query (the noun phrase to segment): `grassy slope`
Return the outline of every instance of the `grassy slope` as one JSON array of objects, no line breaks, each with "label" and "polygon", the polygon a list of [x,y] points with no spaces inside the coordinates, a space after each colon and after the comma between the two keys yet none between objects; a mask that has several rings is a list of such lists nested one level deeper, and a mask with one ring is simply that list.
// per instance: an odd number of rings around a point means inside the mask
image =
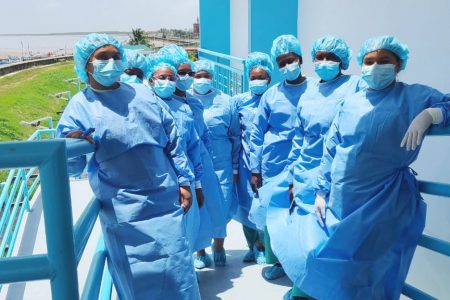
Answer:
[{"label": "grassy slope", "polygon": [[54,126],[59,119],[57,112],[61,112],[67,103],[67,101],[50,97],[47,95],[69,90],[74,94],[77,90],[77,86],[63,82],[64,79],[72,78],[76,76],[73,70],[73,62],[66,62],[43,67],[29,69],[6,76],[0,78],[0,141],[21,140],[28,138],[36,129],[18,124],[22,120],[29,121],[47,116],[53,117]]}]

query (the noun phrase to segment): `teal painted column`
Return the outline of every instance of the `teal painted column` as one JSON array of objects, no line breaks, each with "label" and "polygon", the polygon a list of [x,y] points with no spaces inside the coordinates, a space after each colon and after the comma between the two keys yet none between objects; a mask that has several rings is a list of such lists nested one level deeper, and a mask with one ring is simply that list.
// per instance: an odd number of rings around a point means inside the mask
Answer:
[{"label": "teal painted column", "polygon": [[200,47],[212,51],[218,52],[224,54],[230,54],[230,0],[200,0]]}]

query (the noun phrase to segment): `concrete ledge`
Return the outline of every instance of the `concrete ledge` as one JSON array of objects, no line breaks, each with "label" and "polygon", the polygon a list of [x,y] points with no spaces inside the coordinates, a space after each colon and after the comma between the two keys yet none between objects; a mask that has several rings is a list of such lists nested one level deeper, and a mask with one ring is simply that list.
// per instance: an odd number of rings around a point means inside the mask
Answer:
[{"label": "concrete ledge", "polygon": [[0,76],[1,76],[22,70],[37,66],[49,65],[52,64],[67,60],[72,60],[74,56],[70,55],[67,55],[69,56],[62,56],[46,58],[42,59],[32,60],[22,62],[0,66]]}]

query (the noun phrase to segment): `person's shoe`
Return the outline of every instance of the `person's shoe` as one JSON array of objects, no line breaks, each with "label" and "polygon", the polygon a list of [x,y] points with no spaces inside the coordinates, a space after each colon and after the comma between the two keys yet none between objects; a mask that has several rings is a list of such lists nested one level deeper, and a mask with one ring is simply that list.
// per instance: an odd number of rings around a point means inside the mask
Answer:
[{"label": "person's shoe", "polygon": [[247,251],[243,258],[243,262],[246,263],[255,262],[255,254],[253,250],[251,249]]},{"label": "person's shoe", "polygon": [[264,277],[268,280],[274,280],[282,277],[286,275],[282,266],[280,265],[275,264],[269,268],[264,272]]},{"label": "person's shoe", "polygon": [[195,255],[194,262],[194,267],[197,269],[202,269],[210,266],[212,263],[210,256],[207,254],[203,255],[205,256],[199,256]]},{"label": "person's shoe", "polygon": [[287,291],[283,297],[283,300],[306,300],[310,299],[308,297],[298,296],[292,296],[293,288],[291,288],[291,289]]},{"label": "person's shoe", "polygon": [[254,246],[253,251],[254,256],[254,260],[257,264],[261,265],[265,265],[266,264],[266,260],[264,251],[260,251],[256,246]]},{"label": "person's shoe", "polygon": [[216,266],[225,266],[226,262],[226,253],[224,247],[221,251],[217,252],[216,253],[215,247],[216,246],[212,245],[212,249],[214,262]]}]

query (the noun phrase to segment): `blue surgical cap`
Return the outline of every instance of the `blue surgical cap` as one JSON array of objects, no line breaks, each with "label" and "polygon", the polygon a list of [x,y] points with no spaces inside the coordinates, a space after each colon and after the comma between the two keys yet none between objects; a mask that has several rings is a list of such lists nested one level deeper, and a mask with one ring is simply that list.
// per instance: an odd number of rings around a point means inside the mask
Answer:
[{"label": "blue surgical cap", "polygon": [[148,61],[149,62],[149,66],[147,70],[146,71],[145,78],[150,79],[153,75],[155,71],[161,68],[167,68],[171,69],[174,74],[177,74],[177,71],[175,67],[175,63],[169,58],[165,56],[157,54],[157,55],[152,56]]},{"label": "blue surgical cap", "polygon": [[125,54],[127,62],[127,68],[133,69],[134,68],[144,70],[146,61],[145,56],[135,50],[129,50],[125,49]]},{"label": "blue surgical cap", "polygon": [[403,70],[405,69],[407,63],[409,52],[407,45],[402,43],[394,37],[389,35],[384,35],[386,36],[381,36],[369,39],[364,42],[357,56],[357,61],[362,66],[364,57],[369,53],[379,50],[386,50],[391,52],[395,54],[401,61],[400,69]]},{"label": "blue surgical cap", "polygon": [[263,69],[268,75],[270,78],[273,69],[273,65],[269,55],[265,53],[259,52],[253,52],[248,55],[247,59],[244,60],[245,67],[247,71],[247,75],[249,75],[252,69],[257,68]]},{"label": "blue surgical cap", "polygon": [[214,76],[214,65],[211,61],[203,59],[194,62],[194,72],[206,71],[207,72],[212,76]]},{"label": "blue surgical cap", "polygon": [[271,56],[273,61],[277,61],[275,59],[281,55],[286,54],[291,52],[297,54],[298,56],[302,56],[301,46],[299,41],[295,36],[291,35],[282,35],[278,37],[273,41],[273,42],[271,50]]},{"label": "blue surgical cap", "polygon": [[173,60],[177,68],[180,64],[187,63],[191,65],[191,69],[193,67],[192,63],[189,58],[189,56],[185,49],[177,45],[173,44],[170,44],[165,46],[158,51],[158,54],[161,55],[166,56]]},{"label": "blue surgical cap", "polygon": [[76,43],[74,49],[74,61],[75,65],[74,68],[76,73],[80,80],[86,83],[89,81],[88,76],[86,72],[86,66],[91,56],[97,49],[107,45],[111,45],[118,49],[121,56],[121,60],[126,64],[126,59],[124,51],[120,42],[114,38],[109,36],[105,34],[91,33]]},{"label": "blue surgical cap", "polygon": [[316,52],[321,51],[326,51],[332,53],[338,57],[341,61],[342,65],[342,69],[348,69],[352,53],[346,42],[341,38],[337,36],[331,35],[326,35],[316,40],[313,44],[311,52],[312,60],[314,63],[316,55]]}]

